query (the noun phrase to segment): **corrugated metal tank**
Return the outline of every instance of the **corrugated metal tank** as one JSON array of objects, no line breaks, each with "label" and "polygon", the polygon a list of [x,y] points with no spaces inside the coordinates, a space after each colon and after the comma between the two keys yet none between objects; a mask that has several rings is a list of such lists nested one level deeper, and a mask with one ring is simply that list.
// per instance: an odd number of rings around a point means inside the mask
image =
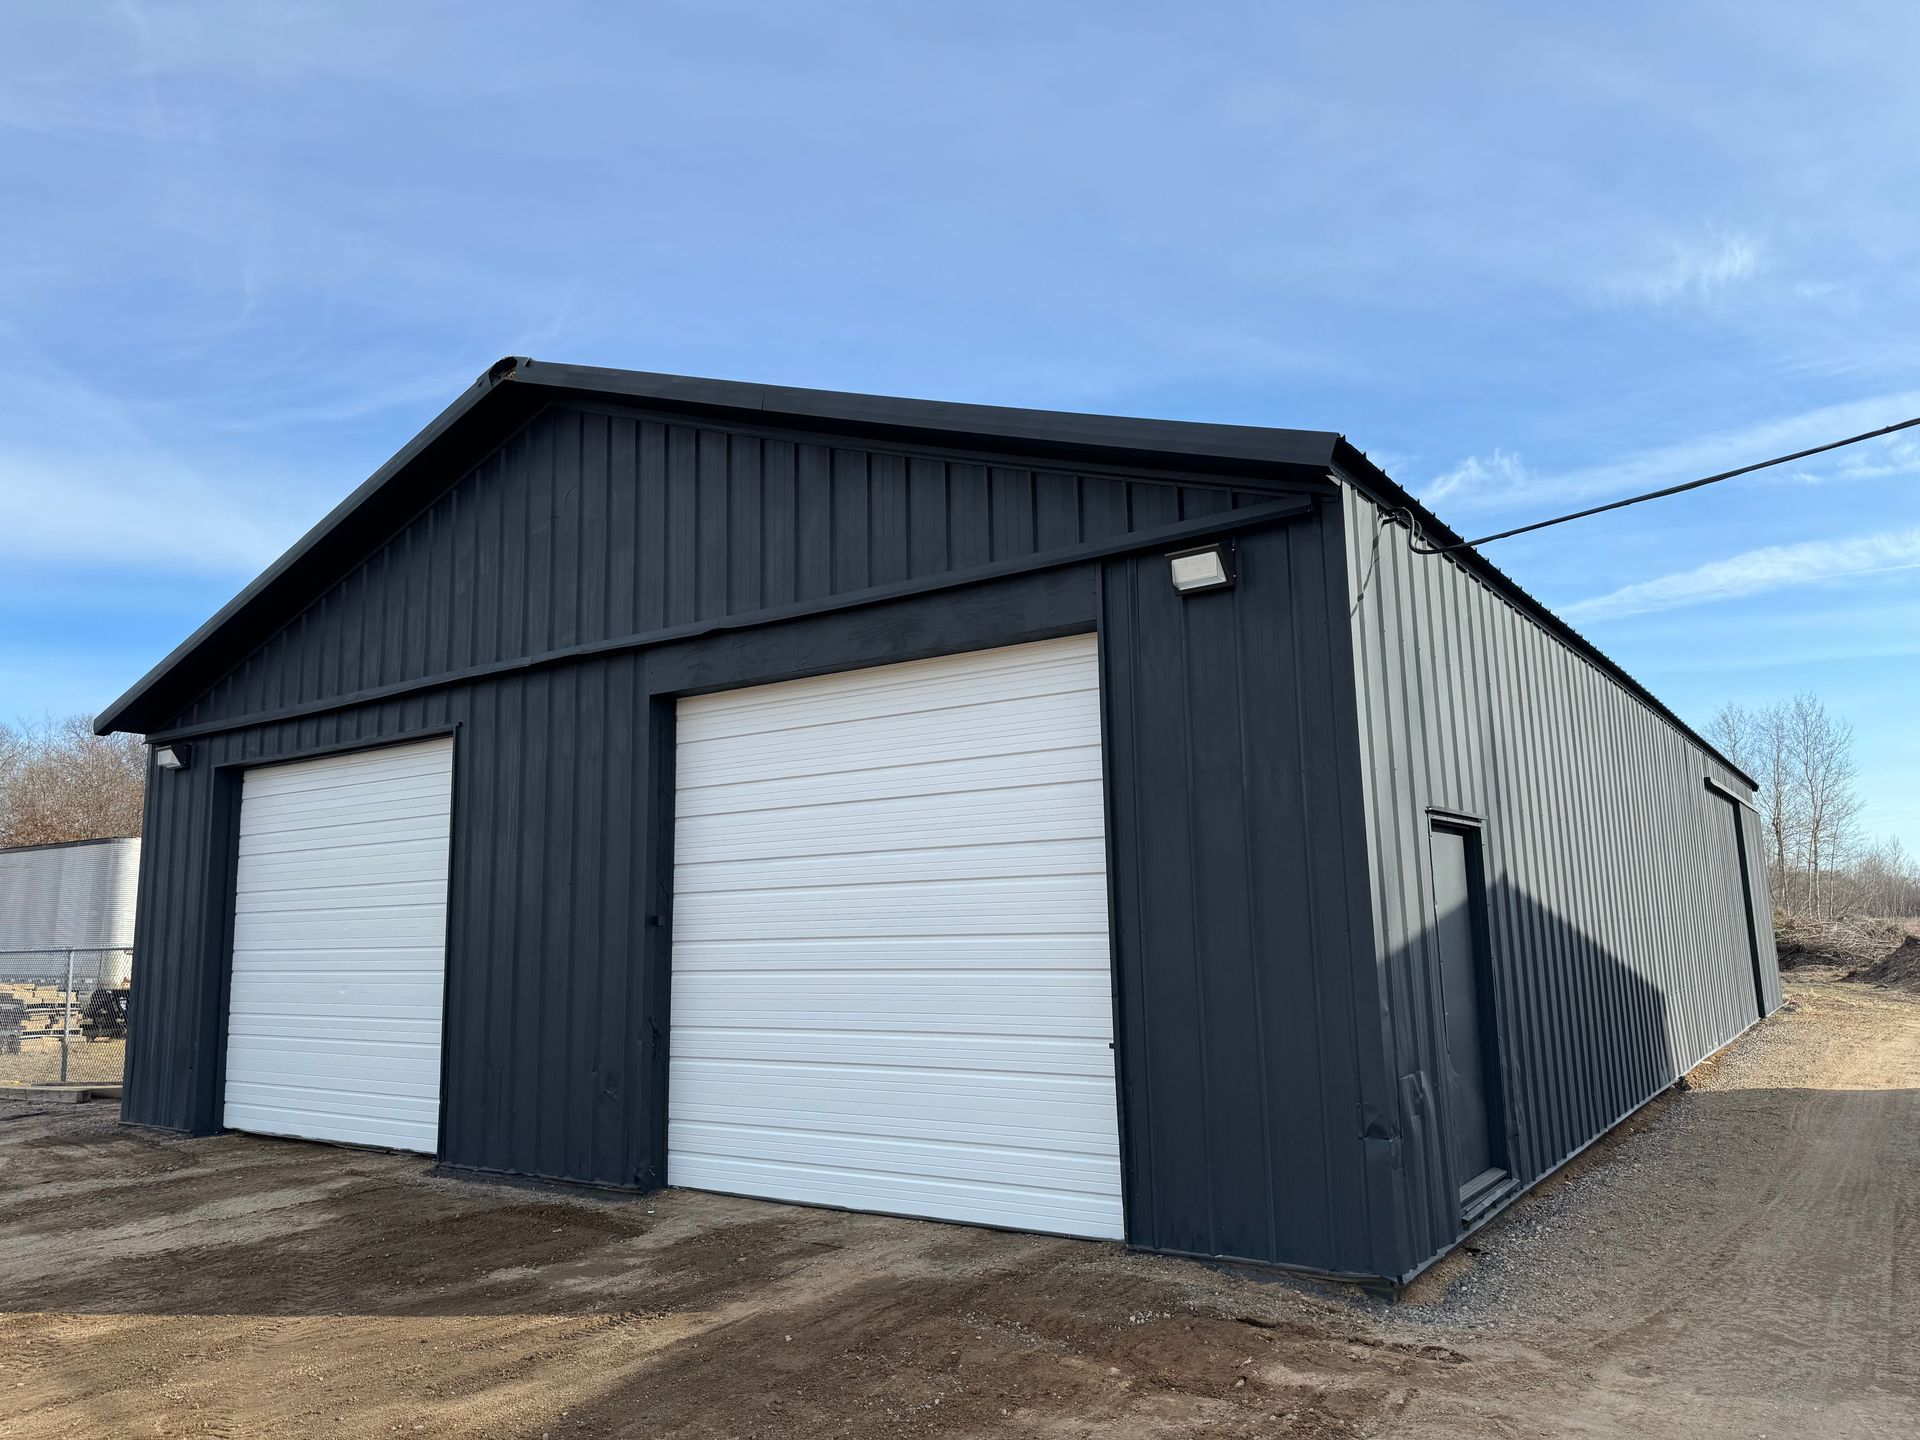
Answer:
[{"label": "corrugated metal tank", "polygon": [[1385,524],[1382,509],[1349,485],[1344,506],[1349,584],[1373,905],[1390,1053],[1394,1057],[1406,1199],[1402,1268],[1413,1268],[1460,1236],[1459,1177],[1449,1174],[1427,837],[1432,809],[1481,820],[1490,944],[1513,1173],[1522,1186],[1538,1179],[1751,1024],[1761,1013],[1748,925],[1757,936],[1765,1011],[1781,1003],[1762,870],[1749,913],[1733,839],[1736,814],[1749,856],[1760,854],[1757,818],[1706,783],[1751,798],[1746,780],[1458,562],[1414,553],[1406,526]]},{"label": "corrugated metal tank", "polygon": [[[50,973],[48,957],[57,954],[63,966],[67,949],[95,951],[133,945],[141,841],[135,838],[97,840],[0,850],[0,978],[18,972],[36,977]],[[104,966],[100,984],[125,984],[131,960],[126,956],[96,957]]]}]

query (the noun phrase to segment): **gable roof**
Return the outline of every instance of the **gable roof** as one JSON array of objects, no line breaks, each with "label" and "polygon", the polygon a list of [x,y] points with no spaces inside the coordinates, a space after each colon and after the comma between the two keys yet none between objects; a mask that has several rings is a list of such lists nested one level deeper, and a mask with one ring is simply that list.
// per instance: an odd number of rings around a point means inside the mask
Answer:
[{"label": "gable roof", "polygon": [[[1141,468],[1160,465],[1186,473],[1284,481],[1337,476],[1384,505],[1412,513],[1429,538],[1455,545],[1460,538],[1335,432],[1145,419],[885,397],[541,362],[511,355],[496,363],[267,569],[96,718],[95,732],[148,731],[161,727],[369,549],[369,540],[397,527],[531,416],[556,400],[628,402],[688,417],[773,424],[789,429]],[[1477,552],[1465,549],[1449,557],[1475,573],[1741,777],[1743,773],[1616,664]]]}]

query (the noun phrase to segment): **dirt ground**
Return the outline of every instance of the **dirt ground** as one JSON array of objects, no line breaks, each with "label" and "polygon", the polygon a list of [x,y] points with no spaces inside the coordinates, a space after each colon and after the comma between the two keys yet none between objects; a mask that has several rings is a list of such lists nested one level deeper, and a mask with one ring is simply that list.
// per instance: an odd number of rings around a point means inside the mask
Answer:
[{"label": "dirt ground", "polygon": [[1794,985],[1795,1009],[1769,1022],[1503,1217],[1396,1303],[1074,1242],[681,1193],[614,1200],[432,1176],[420,1159],[237,1136],[185,1140],[119,1128],[107,1106],[0,1105],[0,1432],[13,1437],[192,1435],[583,1437],[617,1436],[1912,1436],[1920,1425],[1920,999],[1855,984]]},{"label": "dirt ground", "polygon": [[[0,1052],[0,1086],[56,1083],[60,1077],[60,1045],[57,1037],[34,1035],[24,1041],[19,1051],[11,1053]],[[116,1085],[121,1082],[124,1066],[125,1040],[88,1042],[77,1037],[72,1044],[69,1062],[69,1080]]]}]

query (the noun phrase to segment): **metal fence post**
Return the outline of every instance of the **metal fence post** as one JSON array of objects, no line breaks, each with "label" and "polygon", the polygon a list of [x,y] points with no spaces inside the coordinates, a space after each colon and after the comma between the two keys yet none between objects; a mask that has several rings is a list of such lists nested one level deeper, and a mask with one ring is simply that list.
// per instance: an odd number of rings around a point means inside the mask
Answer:
[{"label": "metal fence post", "polygon": [[63,1028],[62,1039],[60,1084],[69,1083],[70,1053],[72,1022],[74,971],[74,949],[68,948],[67,953]]}]

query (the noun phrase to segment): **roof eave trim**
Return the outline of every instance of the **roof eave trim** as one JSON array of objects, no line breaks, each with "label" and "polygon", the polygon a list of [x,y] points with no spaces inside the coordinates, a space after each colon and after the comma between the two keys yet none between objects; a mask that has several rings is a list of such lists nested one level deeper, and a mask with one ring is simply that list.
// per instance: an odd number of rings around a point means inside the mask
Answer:
[{"label": "roof eave trim", "polygon": [[143,734],[140,724],[129,723],[129,717],[175,667],[213,637],[350,516],[359,507],[473,409],[500,384],[508,380],[527,362],[522,357],[507,357],[493,365],[382,466],[341,501],[274,562],[94,719],[94,733],[104,735],[123,729]]},{"label": "roof eave trim", "polygon": [[1039,410],[818,390],[522,360],[511,377],[518,382],[713,415],[751,413],[824,427],[846,427],[856,432],[891,431],[904,435],[997,441],[1002,448],[1041,446],[1081,452],[1102,451],[1248,466],[1328,467],[1339,436],[1327,432]]},{"label": "roof eave trim", "polygon": [[233,598],[94,719],[95,734],[124,730],[143,734],[158,717],[142,710],[177,668],[210,643],[376,495],[487,399],[510,383],[563,396],[601,396],[699,415],[752,415],[787,419],[801,425],[923,437],[998,441],[1003,448],[1150,458],[1250,472],[1266,469],[1327,471],[1338,437],[1331,432],[1287,430],[998,407],[825,391],[545,362],[509,355],[494,364],[411,440]]},{"label": "roof eave trim", "polygon": [[[1757,782],[1713,744],[1700,735],[1644,685],[1550,609],[1473,548],[1465,548],[1444,557],[1460,563],[1541,624],[1553,635],[1592,663],[1727,770],[1757,792]],[[1431,512],[1341,435],[1334,445],[1334,466],[1339,475],[1374,501],[1390,509],[1404,509],[1412,513],[1428,537],[1443,546],[1466,545],[1465,539]]]}]

